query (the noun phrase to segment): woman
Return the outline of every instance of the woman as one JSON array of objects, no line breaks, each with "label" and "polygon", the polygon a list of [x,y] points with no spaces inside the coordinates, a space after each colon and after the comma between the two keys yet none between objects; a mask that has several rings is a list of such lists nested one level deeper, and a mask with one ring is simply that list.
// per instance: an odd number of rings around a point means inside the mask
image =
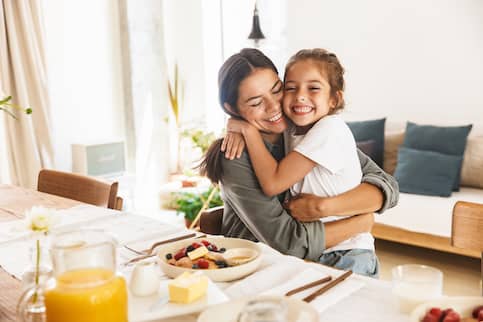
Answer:
[{"label": "woman", "polygon": [[[247,154],[244,151],[240,158],[234,159],[230,156],[226,159],[220,150],[222,141],[218,140],[209,149],[201,165],[201,173],[206,175],[214,182],[220,184],[225,205],[222,227],[222,232],[225,236],[242,238],[263,242],[283,253],[311,260],[318,261],[324,250],[358,233],[371,231],[373,221],[373,214],[363,215],[325,224],[316,219],[324,215],[352,215],[384,211],[397,203],[398,195],[398,187],[396,181],[382,170],[363,153],[359,152],[363,176],[362,183],[355,188],[338,196],[323,198],[312,195],[303,195],[289,202],[286,211],[282,206],[284,195],[269,197],[264,194],[259,185]],[[282,90],[283,85],[278,76],[277,69],[268,57],[256,49],[244,49],[240,52],[228,58],[219,71],[219,97],[222,108],[230,116],[244,119],[261,132],[267,148],[276,159],[280,160],[284,154],[283,138],[282,134],[288,126],[281,110]],[[356,268],[357,272],[369,275],[377,274],[377,262],[368,262],[366,267]],[[345,268],[351,265],[350,258],[334,259],[333,267]]]}]

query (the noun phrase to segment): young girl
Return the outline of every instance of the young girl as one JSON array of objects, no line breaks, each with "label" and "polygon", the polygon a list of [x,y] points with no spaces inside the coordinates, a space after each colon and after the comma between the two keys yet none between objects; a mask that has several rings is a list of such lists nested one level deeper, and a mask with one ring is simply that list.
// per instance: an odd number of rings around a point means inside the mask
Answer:
[{"label": "young girl", "polygon": [[[355,188],[361,181],[362,174],[354,138],[349,128],[336,113],[344,107],[343,93],[344,87],[343,68],[335,55],[323,49],[313,49],[311,50],[301,50],[290,59],[286,67],[284,83],[283,111],[292,122],[285,134],[286,151],[291,151],[278,163],[267,150],[258,130],[246,121],[230,119],[227,126],[228,131],[241,133],[246,141],[248,152],[256,174],[264,193],[270,196],[276,195],[290,188],[291,195],[296,196],[301,193],[309,193],[324,197],[334,196]],[[377,258],[374,252],[374,240],[370,233],[361,233],[326,250],[320,259],[322,263],[344,269],[351,269],[359,274],[377,276]],[[325,217],[320,219],[325,222],[340,219],[344,217]],[[269,121],[275,122],[282,119],[281,115],[273,115]],[[256,98],[251,107],[257,108]]]}]

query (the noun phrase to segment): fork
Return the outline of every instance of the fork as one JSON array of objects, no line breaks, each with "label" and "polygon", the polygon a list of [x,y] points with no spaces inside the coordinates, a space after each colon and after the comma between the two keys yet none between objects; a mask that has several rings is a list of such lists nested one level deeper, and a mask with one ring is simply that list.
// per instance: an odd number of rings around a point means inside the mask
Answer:
[{"label": "fork", "polygon": [[[142,256],[136,257],[122,264],[125,266],[127,266],[131,264],[147,258],[155,256],[157,254],[153,254],[153,251],[160,245],[181,240],[190,238],[196,236],[196,233],[192,233],[190,234],[184,235],[173,238],[166,240],[157,242],[152,245],[149,249],[142,251],[142,253],[138,251],[136,251],[126,246],[125,247],[139,254],[143,254]],[[195,238],[203,238],[207,236],[205,235],[201,235],[197,237]]]},{"label": "fork", "polygon": [[184,235],[180,236],[169,239],[156,242],[149,248],[144,250],[139,251],[130,247],[126,245],[124,245],[125,248],[140,255],[151,255],[155,249],[157,247],[163,244],[172,242],[184,239],[190,238],[196,236],[196,233],[191,233]]}]

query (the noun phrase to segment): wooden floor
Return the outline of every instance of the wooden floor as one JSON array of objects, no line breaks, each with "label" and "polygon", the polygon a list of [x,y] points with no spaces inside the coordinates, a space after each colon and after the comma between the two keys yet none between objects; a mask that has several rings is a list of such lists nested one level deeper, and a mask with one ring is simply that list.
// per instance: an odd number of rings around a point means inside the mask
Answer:
[{"label": "wooden floor", "polygon": [[391,269],[398,265],[411,263],[428,265],[440,269],[444,275],[444,294],[450,296],[476,296],[481,295],[480,286],[480,260],[478,259],[436,251],[418,247],[410,246],[392,242],[380,240],[376,240],[376,252],[381,263],[380,278],[384,280],[391,280]]}]

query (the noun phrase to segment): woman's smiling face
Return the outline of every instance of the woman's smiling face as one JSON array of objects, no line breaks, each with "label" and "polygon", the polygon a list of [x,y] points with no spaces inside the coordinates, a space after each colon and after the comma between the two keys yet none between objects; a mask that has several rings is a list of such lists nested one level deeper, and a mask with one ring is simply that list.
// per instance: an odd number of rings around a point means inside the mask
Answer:
[{"label": "woman's smiling face", "polygon": [[287,124],[283,114],[281,105],[283,93],[283,85],[277,74],[273,70],[265,68],[255,68],[252,73],[241,82],[238,91],[238,98],[237,105],[240,116],[263,133],[272,134],[280,134],[287,128]]}]

